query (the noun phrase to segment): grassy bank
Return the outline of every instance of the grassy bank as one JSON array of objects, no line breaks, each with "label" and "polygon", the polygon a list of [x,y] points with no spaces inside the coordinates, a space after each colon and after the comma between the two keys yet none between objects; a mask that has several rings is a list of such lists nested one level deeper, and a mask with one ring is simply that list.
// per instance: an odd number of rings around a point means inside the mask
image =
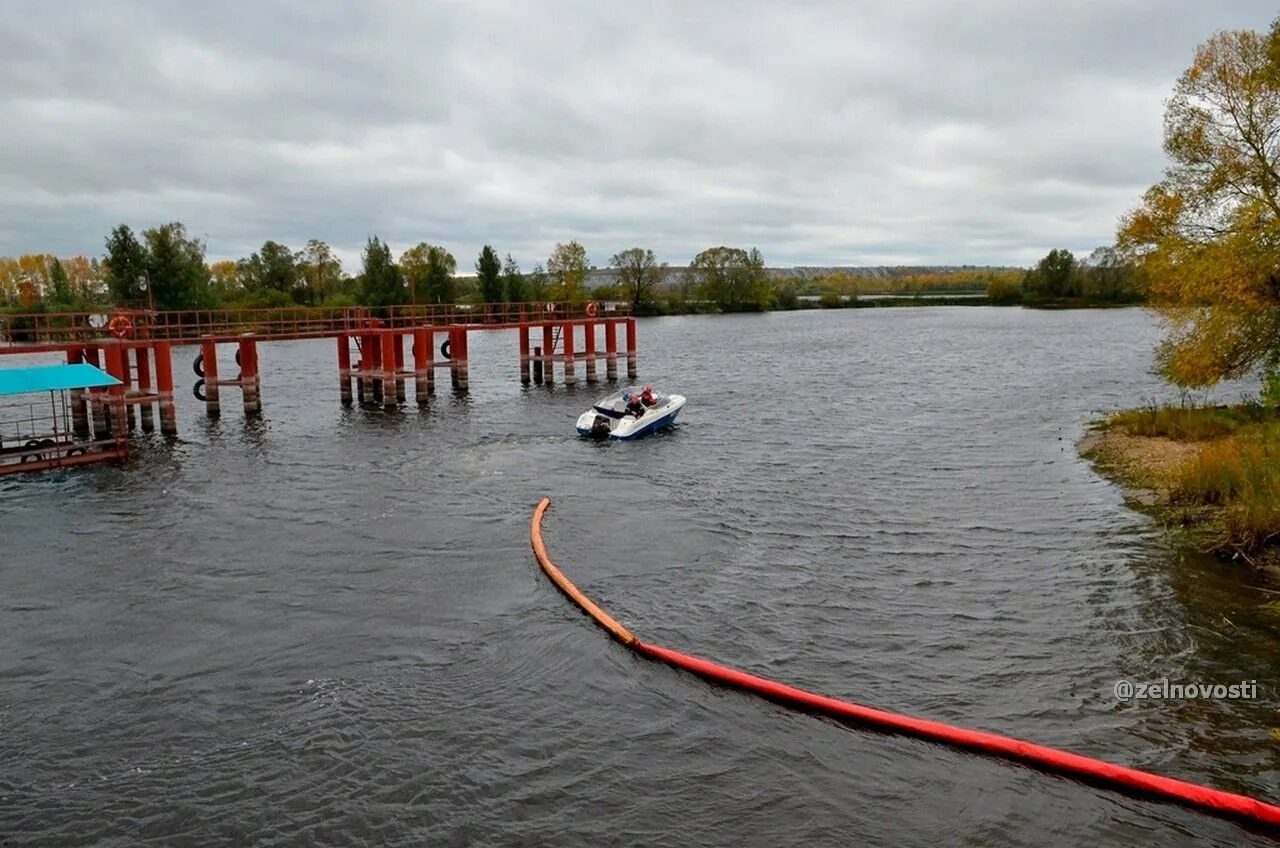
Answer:
[{"label": "grassy bank", "polygon": [[1154,407],[1116,413],[1097,423],[1081,445],[1082,454],[1096,463],[1100,471],[1127,486],[1133,492],[1133,499],[1170,526],[1184,527],[1199,546],[1218,555],[1255,565],[1280,566],[1280,420],[1275,411],[1254,402],[1228,407]]}]

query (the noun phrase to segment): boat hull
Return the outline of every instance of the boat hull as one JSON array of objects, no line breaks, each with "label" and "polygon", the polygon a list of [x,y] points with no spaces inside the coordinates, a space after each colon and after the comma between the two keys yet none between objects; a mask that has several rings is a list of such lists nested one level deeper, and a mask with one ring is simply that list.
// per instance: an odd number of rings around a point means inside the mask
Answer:
[{"label": "boat hull", "polygon": [[[627,416],[611,421],[607,438],[612,441],[624,441],[638,439],[663,429],[674,423],[686,400],[682,395],[669,395],[663,405],[649,409],[639,418]],[[576,428],[580,436],[604,438],[603,434],[598,435],[592,431],[598,413],[594,408],[583,414],[578,420]]]}]

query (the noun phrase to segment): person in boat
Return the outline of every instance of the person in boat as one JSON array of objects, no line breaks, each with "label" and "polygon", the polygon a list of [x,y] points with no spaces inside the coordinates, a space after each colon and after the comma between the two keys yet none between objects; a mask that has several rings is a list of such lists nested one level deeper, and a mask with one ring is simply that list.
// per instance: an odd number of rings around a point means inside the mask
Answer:
[{"label": "person in boat", "polygon": [[639,393],[630,394],[624,395],[624,401],[626,405],[626,412],[633,415],[638,418],[642,416],[645,411],[645,407]]},{"label": "person in boat", "polygon": [[641,401],[645,407],[653,407],[656,403],[656,399],[654,394],[652,385],[645,385],[641,394]]}]

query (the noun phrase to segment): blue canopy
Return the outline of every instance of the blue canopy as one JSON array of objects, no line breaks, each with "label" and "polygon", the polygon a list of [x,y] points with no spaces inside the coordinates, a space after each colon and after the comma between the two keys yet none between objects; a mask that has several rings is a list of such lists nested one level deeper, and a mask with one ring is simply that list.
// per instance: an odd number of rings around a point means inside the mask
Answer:
[{"label": "blue canopy", "polygon": [[42,391],[84,388],[95,388],[121,385],[121,381],[90,364],[79,363],[0,369],[0,396],[34,393]]}]

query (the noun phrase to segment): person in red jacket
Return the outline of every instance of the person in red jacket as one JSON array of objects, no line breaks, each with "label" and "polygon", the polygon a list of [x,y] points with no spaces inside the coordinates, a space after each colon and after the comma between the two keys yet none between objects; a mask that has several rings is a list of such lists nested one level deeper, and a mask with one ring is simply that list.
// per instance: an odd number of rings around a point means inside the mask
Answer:
[{"label": "person in red jacket", "polygon": [[641,395],[641,401],[645,407],[653,407],[656,403],[656,399],[653,393],[653,385],[645,385]]}]

